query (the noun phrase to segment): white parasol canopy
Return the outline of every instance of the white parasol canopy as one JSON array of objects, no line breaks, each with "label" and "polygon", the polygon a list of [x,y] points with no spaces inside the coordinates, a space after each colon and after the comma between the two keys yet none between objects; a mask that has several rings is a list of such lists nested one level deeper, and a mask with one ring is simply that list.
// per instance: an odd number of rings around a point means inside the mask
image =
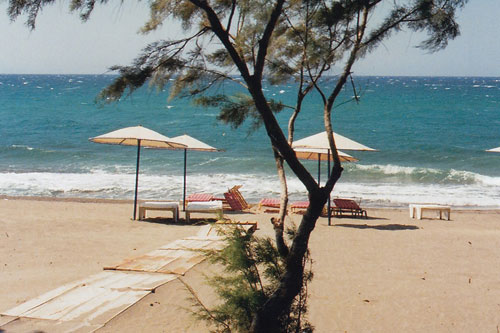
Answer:
[{"label": "white parasol canopy", "polygon": [[135,126],[133,127],[129,127],[117,130],[95,137],[89,139],[90,141],[98,143],[133,146],[139,146],[139,140],[142,147],[155,148],[168,148],[172,149],[177,148],[183,148],[187,145],[178,142],[159,133],[142,126]]},{"label": "white parasol canopy", "polygon": [[179,149],[182,149],[192,150],[199,151],[205,151],[212,152],[221,151],[221,150],[213,147],[186,134],[178,136],[171,138],[176,142],[182,143],[182,144],[186,146]]},{"label": "white parasol canopy", "polygon": [[[327,136],[326,131],[324,131],[308,137],[295,141],[292,146],[294,148],[311,148],[328,149],[330,148]],[[361,144],[348,138],[336,133],[333,133],[336,146],[337,149],[346,150],[369,151],[376,151],[376,150]]]},{"label": "white parasol canopy", "polygon": [[135,185],[134,205],[133,220],[137,219],[136,218],[138,183],[140,152],[140,147],[155,148],[168,148],[173,149],[178,148],[178,149],[186,147],[186,145],[178,142],[150,129],[140,126],[133,127],[129,127],[117,130],[95,137],[89,139],[90,141],[98,143],[118,145],[137,146],[136,178]]}]

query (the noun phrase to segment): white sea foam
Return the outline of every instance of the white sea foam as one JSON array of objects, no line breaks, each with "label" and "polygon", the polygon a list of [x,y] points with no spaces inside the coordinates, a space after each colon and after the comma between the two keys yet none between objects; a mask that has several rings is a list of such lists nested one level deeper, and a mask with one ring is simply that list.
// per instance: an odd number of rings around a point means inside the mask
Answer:
[{"label": "white sea foam", "polygon": [[212,158],[210,159],[209,159],[203,162],[199,163],[200,166],[207,165],[211,164],[218,161],[219,160],[221,159],[219,158]]},{"label": "white sea foam", "polygon": [[387,175],[405,174],[408,175],[414,174],[417,172],[423,172],[436,174],[442,172],[438,169],[430,168],[406,167],[407,166],[400,166],[391,164],[383,165],[368,165],[354,164],[351,168],[367,171],[375,171]]},{"label": "white sea foam", "polygon": [[[340,180],[334,189],[332,196],[361,198],[366,206],[404,206],[410,203],[432,203],[474,207],[500,207],[500,178],[472,174],[476,182],[464,185],[448,184],[402,184],[395,182],[351,182]],[[117,173],[96,170],[88,173],[43,173],[39,172],[23,173],[0,173],[0,193],[7,195],[54,196],[63,197],[124,198],[133,198],[135,176],[133,172]],[[241,190],[246,199],[250,202],[257,203],[262,197],[278,197],[280,193],[280,185],[276,175],[248,174],[224,174],[189,174],[187,180],[187,193],[195,193],[210,192],[220,197],[229,188],[238,184],[243,186]],[[139,174],[139,199],[154,199],[177,200],[183,197],[183,178],[181,174],[169,175],[157,175]],[[289,176],[288,183],[291,200],[303,200],[307,198],[305,188],[297,178]]]},{"label": "white sea foam", "polygon": [[14,145],[16,144],[10,146],[13,148],[19,148],[29,150],[35,150],[33,149],[35,148],[24,145]]},{"label": "white sea foam", "polygon": [[396,184],[353,184],[339,183],[334,190],[334,195],[340,196],[357,197],[361,198],[370,205],[379,206],[404,206],[409,203],[430,203],[443,204],[464,207],[500,207],[500,188],[492,188],[489,192],[479,186],[453,186],[431,185],[407,185],[403,186]]},{"label": "white sea foam", "polygon": [[472,174],[472,177],[474,177],[475,181],[480,184],[486,186],[500,187],[500,177],[494,177],[477,174]]}]

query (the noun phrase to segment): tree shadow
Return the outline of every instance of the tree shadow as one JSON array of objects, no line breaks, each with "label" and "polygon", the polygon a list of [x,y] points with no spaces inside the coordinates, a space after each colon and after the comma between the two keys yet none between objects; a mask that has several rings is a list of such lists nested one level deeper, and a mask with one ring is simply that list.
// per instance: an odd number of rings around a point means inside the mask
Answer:
[{"label": "tree shadow", "polygon": [[334,216],[331,216],[332,219],[342,219],[346,218],[347,219],[366,220],[388,220],[388,218],[381,217],[367,216],[368,217],[360,216],[342,215],[338,215]]},{"label": "tree shadow", "polygon": [[156,218],[147,218],[137,221],[140,222],[153,223],[166,225],[185,226],[195,226],[204,225],[210,223],[214,223],[218,220],[215,218],[190,218],[190,221],[188,222],[184,219],[179,219],[177,222],[172,218],[154,217]]},{"label": "tree shadow", "polygon": [[243,211],[224,211],[224,215],[235,215],[246,214],[255,215],[255,213],[254,212],[242,210]]},{"label": "tree shadow", "polygon": [[391,224],[379,225],[374,225],[362,224],[364,225],[356,224],[335,224],[332,226],[339,227],[351,228],[360,229],[368,229],[383,230],[388,231],[409,230],[416,230],[420,229],[420,228],[414,225]]}]

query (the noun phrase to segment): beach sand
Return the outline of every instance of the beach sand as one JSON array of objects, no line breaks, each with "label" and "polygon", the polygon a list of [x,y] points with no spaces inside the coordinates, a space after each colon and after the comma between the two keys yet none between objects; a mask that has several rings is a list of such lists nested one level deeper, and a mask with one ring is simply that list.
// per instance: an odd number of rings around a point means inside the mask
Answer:
[{"label": "beach sand", "polygon": [[[318,222],[310,240],[314,277],[309,287],[309,319],[319,332],[499,332],[500,323],[500,211],[451,211],[451,221],[432,219],[416,220],[410,218],[407,209],[368,209],[369,219],[333,218],[331,227],[323,217]],[[2,198],[0,205],[0,312],[10,309],[25,301],[64,284],[101,272],[104,266],[116,264],[127,258],[147,253],[171,241],[196,234],[201,226],[181,224],[131,221],[132,205],[128,202],[80,200],[49,200],[18,198]],[[189,307],[188,293],[181,281],[172,281],[161,287],[113,319],[97,332],[207,332],[206,324],[195,322],[183,307]],[[182,279],[209,305],[216,301],[210,288],[205,284],[203,275],[215,268],[206,262],[190,270]],[[269,220],[272,214],[225,214],[230,218],[242,221],[257,221],[259,225],[258,235],[273,235]],[[301,215],[291,215],[298,224]]]}]

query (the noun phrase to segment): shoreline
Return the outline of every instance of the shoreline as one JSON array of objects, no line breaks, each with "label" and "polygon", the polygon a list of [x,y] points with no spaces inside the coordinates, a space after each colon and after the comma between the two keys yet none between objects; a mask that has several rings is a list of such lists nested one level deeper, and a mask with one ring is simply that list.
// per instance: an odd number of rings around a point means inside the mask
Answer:
[{"label": "shoreline", "polygon": [[[68,202],[87,203],[117,204],[133,204],[134,200],[130,199],[120,199],[98,198],[67,197],[30,196],[18,196],[0,195],[0,200],[17,200],[40,201]],[[476,212],[484,211],[489,212],[500,212],[500,207],[490,207],[468,206],[458,206],[448,205],[452,207],[453,211]],[[382,206],[362,205],[364,208],[382,210],[403,210],[408,209],[408,204],[404,205],[396,206]],[[153,201],[159,201],[152,199],[139,199],[138,202]],[[252,202],[248,203],[253,207],[259,204]]]},{"label": "shoreline", "polygon": [[129,203],[133,204],[134,200],[126,199],[118,199],[96,198],[69,197],[59,197],[37,196],[18,196],[0,195],[0,200],[19,200],[44,201],[67,202],[92,203],[112,203],[110,204],[116,203],[118,204],[123,203]]}]

